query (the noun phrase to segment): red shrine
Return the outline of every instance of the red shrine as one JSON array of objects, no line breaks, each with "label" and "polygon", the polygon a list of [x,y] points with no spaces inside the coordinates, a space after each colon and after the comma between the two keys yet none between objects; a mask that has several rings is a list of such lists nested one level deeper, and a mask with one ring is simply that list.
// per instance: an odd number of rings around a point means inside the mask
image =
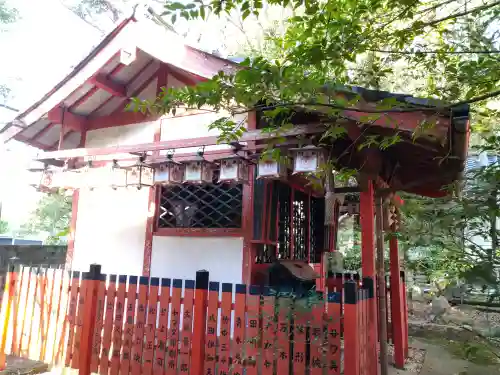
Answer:
[{"label": "red shrine", "polygon": [[[357,185],[314,189],[304,178],[288,173],[287,167],[246,162],[246,156],[259,153],[271,135],[259,132],[266,124],[259,112],[240,115],[248,130],[237,145],[217,144],[217,133],[207,126],[223,114],[204,110],[180,110],[174,115],[154,116],[124,110],[130,98],[154,99],[162,88],[194,85],[212,77],[218,72],[239,69],[236,63],[183,44],[178,36],[152,25],[129,18],[122,22],[67,76],[50,91],[1,130],[1,135],[42,149],[36,160],[47,165],[41,185],[73,189],[73,211],[67,263],[73,270],[87,271],[90,264],[101,264],[103,273],[190,279],[201,269],[209,271],[211,279],[232,284],[267,284],[267,268],[278,261],[302,267],[309,265],[320,275],[316,282],[317,291],[328,287],[323,253],[337,251],[337,220],[340,212],[347,210],[359,217],[362,233],[362,277],[375,278],[375,207],[377,191],[384,191],[390,207],[382,217],[395,219],[402,201],[395,193],[402,191],[433,197],[445,195],[443,188],[461,176],[468,143],[468,107],[433,109],[434,102],[409,96],[356,88],[346,91],[345,96],[357,94],[362,98],[357,109],[341,113],[348,135],[329,145],[331,153],[341,166],[360,170]],[[390,239],[390,283],[392,334],[397,364],[402,365],[407,347],[406,300],[396,236]],[[313,139],[325,129],[323,115],[307,113],[297,108],[292,120],[296,126],[285,134],[284,150],[297,148],[297,134]],[[378,102],[390,98],[412,110],[382,114],[368,125],[363,120]],[[392,134],[399,133],[401,141],[385,150],[357,147],[367,136]],[[371,320],[368,328],[376,338],[377,324]],[[383,230],[396,231],[398,225],[387,222]],[[243,155],[244,162],[240,163],[234,154]],[[182,165],[182,175],[175,169]],[[331,217],[325,226],[325,216]],[[334,198],[325,199],[329,192]],[[371,312],[376,316],[374,303]]]}]

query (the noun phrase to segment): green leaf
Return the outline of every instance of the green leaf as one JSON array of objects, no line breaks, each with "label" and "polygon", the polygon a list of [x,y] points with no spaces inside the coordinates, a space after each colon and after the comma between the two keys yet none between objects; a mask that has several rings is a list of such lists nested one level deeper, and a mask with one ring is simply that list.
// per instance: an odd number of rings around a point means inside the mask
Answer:
[{"label": "green leaf", "polygon": [[175,2],[165,6],[171,10],[181,10],[185,8],[186,6],[183,4],[179,2]]}]

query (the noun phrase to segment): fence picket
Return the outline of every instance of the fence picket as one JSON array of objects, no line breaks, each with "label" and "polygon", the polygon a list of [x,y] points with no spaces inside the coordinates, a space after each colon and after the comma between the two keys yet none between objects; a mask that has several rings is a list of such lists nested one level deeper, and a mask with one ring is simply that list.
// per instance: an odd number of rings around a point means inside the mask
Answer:
[{"label": "fence picket", "polygon": [[55,364],[58,364],[62,361],[66,362],[67,344],[69,341],[69,314],[70,316],[69,306],[71,299],[71,287],[73,278],[71,271],[62,271],[62,282],[60,288],[60,295],[58,303],[58,313],[57,319],[59,327],[58,330],[58,340],[54,342]]},{"label": "fence picket", "polygon": [[110,375],[118,375],[120,365],[123,329],[123,320],[125,305],[126,286],[127,276],[125,275],[118,275],[118,287],[116,295],[115,313],[113,326],[112,339],[111,365],[110,370]]},{"label": "fence picket", "polygon": [[42,360],[42,356],[43,348],[45,341],[44,332],[45,334],[46,318],[46,299],[48,279],[47,275],[48,273],[48,269],[44,267],[40,276],[39,285],[38,310],[38,323],[36,326],[36,333],[34,344],[35,356],[38,360]]},{"label": "fence picket", "polygon": [[52,331],[51,329],[53,321],[53,309],[54,291],[56,280],[56,269],[52,268],[50,273],[47,274],[47,293],[48,303],[46,311],[46,318],[47,324],[46,328],[44,332],[44,337],[40,359],[45,362],[49,361],[48,360],[47,355],[47,348],[48,342],[52,342],[49,340],[49,336],[52,338],[53,329]]},{"label": "fence picket", "polygon": [[126,316],[123,340],[123,346],[122,359],[120,365],[120,375],[128,375],[130,370],[131,353],[132,349],[134,329],[134,320],[136,311],[137,289],[138,276],[129,276],[129,282],[127,294],[126,309]]},{"label": "fence picket", "polygon": [[21,306],[22,296],[26,281],[26,276],[24,271],[24,267],[20,267],[18,277],[18,283],[14,297],[13,308],[12,315],[13,313],[13,333],[11,349],[11,354],[19,355],[20,338],[22,337],[22,330],[20,330],[20,326],[18,316],[20,315],[19,312],[22,311]]},{"label": "fence picket", "polygon": [[97,294],[96,307],[95,327],[93,335],[93,340],[91,356],[91,364],[90,369],[91,373],[98,373],[100,357],[100,352],[102,340],[102,333],[104,325],[105,301],[106,294],[106,290],[105,275],[101,275],[101,279],[99,281]]},{"label": "fence picket", "polygon": [[290,370],[290,318],[291,298],[278,298],[278,321],[277,344],[277,374],[289,374]]},{"label": "fence picket", "polygon": [[219,342],[218,375],[228,375],[229,373],[231,357],[230,346],[231,319],[232,309],[232,284],[228,283],[222,283],[221,311],[220,318],[220,331]]},{"label": "fence picket", "polygon": [[28,356],[30,358],[35,358],[32,352],[33,352],[31,344],[32,344],[33,331],[36,329],[35,319],[37,302],[37,296],[39,292],[40,276],[38,275],[42,272],[42,268],[37,268],[37,272],[34,275],[34,291],[32,295],[30,292],[30,301],[31,301],[30,305],[31,311],[28,338],[28,346],[27,344]]},{"label": "fence picket", "polygon": [[327,368],[327,374],[330,375],[339,374],[341,370],[341,334],[342,292],[328,292],[327,319],[327,340],[328,344],[326,356]]},{"label": "fence picket", "polygon": [[275,314],[275,297],[270,295],[270,290],[266,286],[263,293],[262,318],[262,343],[261,347],[262,351],[262,375],[273,375],[274,371],[274,355],[276,343],[276,322],[274,312]]},{"label": "fence picket", "polygon": [[246,369],[247,375],[258,375],[259,371],[259,364],[261,363],[259,353],[258,346],[260,339],[260,329],[261,325],[260,318],[260,287],[256,286],[250,286],[249,290],[249,294],[247,297],[247,311],[248,323],[246,340]]},{"label": "fence picket", "polygon": [[297,375],[305,375],[306,371],[307,361],[306,351],[307,345],[307,332],[309,320],[309,313],[304,305],[304,301],[296,300],[294,305],[293,316],[293,372]]},{"label": "fence picket", "polygon": [[55,283],[54,293],[55,299],[54,301],[55,305],[55,316],[54,321],[55,325],[54,330],[54,339],[52,340],[51,349],[50,363],[56,364],[59,362],[58,351],[58,347],[57,343],[64,334],[65,336],[64,327],[64,311],[61,315],[61,308],[66,306],[68,293],[67,277],[65,277],[65,272],[61,269],[56,269],[56,275],[58,275],[57,280]]},{"label": "fence picket", "polygon": [[246,305],[246,297],[247,289],[246,285],[240,284],[236,284],[236,289],[234,313],[234,337],[232,350],[233,356],[233,368],[232,375],[242,375],[243,373],[244,344],[246,329],[246,319],[245,315]]},{"label": "fence picket", "polygon": [[174,279],[172,282],[172,297],[171,301],[170,326],[167,337],[168,347],[168,357],[166,367],[166,375],[175,375],[177,371],[178,341],[179,335],[180,313],[181,309],[182,285],[182,280],[178,279]]},{"label": "fence picket", "polygon": [[109,281],[106,292],[106,298],[105,313],[103,331],[100,360],[99,367],[99,371],[100,375],[108,375],[109,367],[109,358],[113,326],[114,310],[115,305],[116,289],[116,275],[109,275]]},{"label": "fence picket", "polygon": [[181,374],[187,374],[189,371],[190,350],[191,346],[192,332],[193,308],[194,288],[195,284],[194,280],[185,280],[184,296],[183,300],[182,319],[182,328],[180,332],[180,340],[179,363],[179,369]]},{"label": "fence picket", "polygon": [[170,293],[171,280],[167,278],[163,278],[161,281],[160,308],[159,319],[159,323],[157,327],[156,338],[157,336],[157,348],[155,352],[155,362],[153,368],[154,375],[163,375],[165,368],[165,356],[167,341],[168,319],[169,315]]},{"label": "fence picket", "polygon": [[207,328],[205,344],[204,373],[206,375],[215,375],[215,369],[217,357],[216,349],[217,343],[217,323],[218,315],[219,293],[219,282],[210,282],[209,285],[208,301],[207,320]]},{"label": "fence picket", "polygon": [[143,359],[144,330],[146,321],[147,301],[149,278],[145,277],[139,277],[139,289],[136,319],[132,351],[131,374],[134,375],[139,375],[141,371]]},{"label": "fence picket", "polygon": [[22,316],[21,328],[19,342],[18,352],[21,357],[25,357],[27,350],[25,352],[24,348],[23,343],[25,343],[25,338],[27,335],[25,328],[27,315],[27,312],[29,309],[30,288],[32,284],[31,283],[33,279],[32,272],[33,268],[28,267],[26,277],[26,284],[23,288],[23,293],[20,297],[24,302],[21,306]]},{"label": "fence picket", "polygon": [[13,321],[12,316],[13,304],[15,304],[15,294],[18,284],[19,272],[12,266],[7,275],[2,298],[1,315],[0,319],[2,326],[2,331],[0,334],[0,370],[6,370],[6,348],[13,345],[6,340],[12,337],[12,332],[9,330],[11,321]]},{"label": "fence picket", "polygon": [[309,335],[310,353],[310,375],[322,375],[325,359],[323,348],[324,342],[324,329],[323,325],[324,321],[324,303],[322,302],[316,303],[312,306],[312,316]]},{"label": "fence picket", "polygon": [[147,311],[147,322],[145,328],[145,339],[146,339],[143,357],[143,361],[142,374],[147,375],[151,375],[153,366],[155,343],[155,335],[157,320],[158,296],[159,282],[159,278],[150,278],[150,286]]},{"label": "fence picket", "polygon": [[[73,357],[74,337],[75,333],[76,317],[78,305],[78,294],[79,290],[80,280],[81,273],[76,271],[72,273],[71,283],[70,290],[70,299],[69,303],[67,307],[68,311],[67,316],[67,322],[66,326],[68,327],[68,335],[65,364],[67,368],[71,365]],[[64,345],[64,341],[61,342],[61,347]]]},{"label": "fence picket", "polygon": [[82,279],[78,293],[78,304],[76,320],[75,329],[73,351],[72,368],[78,369],[80,364],[80,355],[82,332],[83,324],[85,309],[86,298],[88,283],[84,282],[83,277],[85,275],[82,275]]},{"label": "fence picket", "polygon": [[[9,321],[9,326],[12,326],[12,335],[10,344],[8,347],[11,349],[7,349],[7,345],[4,349],[12,354],[16,354],[17,349],[19,340],[18,313],[19,308],[19,304],[21,296],[23,277],[23,268],[19,266],[15,288],[13,292],[12,299],[12,303],[10,315],[12,316],[12,325]],[[6,282],[10,272],[8,272],[5,278]],[[4,292],[1,288],[0,294]],[[2,296],[0,296],[0,301],[2,301]]]}]

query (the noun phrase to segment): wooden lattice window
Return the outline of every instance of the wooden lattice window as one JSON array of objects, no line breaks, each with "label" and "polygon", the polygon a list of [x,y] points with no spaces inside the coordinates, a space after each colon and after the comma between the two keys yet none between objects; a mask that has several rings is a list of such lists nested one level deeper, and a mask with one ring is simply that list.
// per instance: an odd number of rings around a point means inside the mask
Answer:
[{"label": "wooden lattice window", "polygon": [[157,228],[206,228],[210,229],[219,228],[241,228],[242,224],[242,202],[243,188],[242,184],[233,184],[217,183],[199,185],[191,184],[187,184],[161,187],[161,192],[159,209],[157,223]]},{"label": "wooden lattice window", "polygon": [[316,197],[292,186],[285,182],[277,181],[267,181],[257,180],[255,184],[254,197],[254,243],[258,243],[256,263],[270,263],[276,260],[292,259],[315,263],[319,263],[326,244],[325,240],[324,213],[325,202],[323,197]]}]

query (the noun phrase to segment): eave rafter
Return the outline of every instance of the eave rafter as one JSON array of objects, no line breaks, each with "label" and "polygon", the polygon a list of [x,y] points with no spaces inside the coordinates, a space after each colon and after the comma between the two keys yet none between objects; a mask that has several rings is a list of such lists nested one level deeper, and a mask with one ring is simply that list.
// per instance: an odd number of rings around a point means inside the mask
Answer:
[{"label": "eave rafter", "polygon": [[53,123],[58,124],[63,124],[65,129],[70,129],[76,131],[80,131],[85,128],[86,121],[86,117],[72,113],[66,107],[65,109],[61,104],[48,112],[47,116],[49,120]]},{"label": "eave rafter", "polygon": [[89,82],[93,84],[97,87],[106,91],[114,96],[121,97],[125,97],[127,93],[126,85],[118,83],[112,80],[109,76],[102,74],[97,74],[89,79]]}]

